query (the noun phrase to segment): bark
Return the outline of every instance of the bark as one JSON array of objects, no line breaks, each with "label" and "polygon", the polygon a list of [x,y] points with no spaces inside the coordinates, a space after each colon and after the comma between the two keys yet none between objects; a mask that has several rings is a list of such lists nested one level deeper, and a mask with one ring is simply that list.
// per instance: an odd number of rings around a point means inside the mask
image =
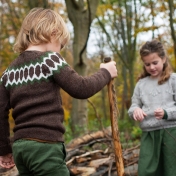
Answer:
[{"label": "bark", "polygon": [[122,149],[120,141],[119,131],[118,127],[117,118],[118,113],[117,110],[116,94],[113,82],[113,79],[108,85],[108,91],[110,107],[110,115],[112,131],[112,134],[114,146],[115,157],[117,173],[118,173],[118,176],[124,176],[124,166],[122,153]]},{"label": "bark", "polygon": [[[85,50],[86,52],[87,43],[90,31],[90,27],[93,19],[94,19],[96,11],[98,4],[99,0],[87,0],[86,6],[84,1],[82,0],[77,1],[73,0],[65,0],[67,8],[68,16],[73,25],[74,29],[74,33],[73,48],[74,63],[73,67],[80,75],[84,76],[88,73],[86,71],[87,69],[85,61],[86,57]],[[74,136],[79,136],[81,132],[82,133],[85,133],[87,130],[87,125],[86,127],[87,121],[87,101],[85,100],[81,100],[73,99],[72,106],[71,117],[71,121],[72,131]]]},{"label": "bark", "polygon": [[169,10],[169,18],[170,24],[171,34],[173,42],[174,51],[175,61],[175,66],[174,64],[175,68],[174,68],[176,71],[176,31],[174,29],[174,18],[173,20],[174,12],[174,5],[173,0],[168,0]]},{"label": "bark", "polygon": [[34,0],[36,1],[32,0],[29,0],[28,3],[29,8],[31,9],[35,7],[39,7],[48,8],[50,7],[48,1],[49,0]]}]

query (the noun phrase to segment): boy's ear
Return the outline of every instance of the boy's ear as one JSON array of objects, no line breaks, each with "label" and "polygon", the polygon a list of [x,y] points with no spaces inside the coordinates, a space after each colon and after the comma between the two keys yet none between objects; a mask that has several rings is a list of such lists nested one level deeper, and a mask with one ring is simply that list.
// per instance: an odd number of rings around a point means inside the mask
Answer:
[{"label": "boy's ear", "polygon": [[51,34],[52,38],[54,36],[56,36],[57,30],[53,30]]}]

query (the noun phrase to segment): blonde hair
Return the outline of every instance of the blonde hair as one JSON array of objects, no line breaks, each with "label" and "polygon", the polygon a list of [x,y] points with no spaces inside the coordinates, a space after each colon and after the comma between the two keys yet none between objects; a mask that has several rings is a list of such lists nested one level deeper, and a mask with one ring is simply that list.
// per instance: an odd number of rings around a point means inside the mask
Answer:
[{"label": "blonde hair", "polygon": [[58,13],[50,9],[37,8],[33,8],[24,19],[19,33],[16,39],[16,41],[13,48],[15,52],[21,53],[22,52],[26,50],[30,44],[35,45],[43,44],[46,43],[50,42],[51,38],[51,35],[54,34],[55,36],[56,41],[58,40],[62,46],[63,48],[68,41],[69,41],[70,37],[70,35],[63,19]]},{"label": "blonde hair", "polygon": [[[165,63],[163,65],[163,71],[158,82],[158,84],[162,84],[168,80],[172,71],[171,64],[170,66],[169,60],[166,54],[166,52],[161,42],[157,40],[151,40],[153,41],[148,41],[141,47],[140,52],[141,59],[143,60],[143,57],[147,56],[152,53],[157,53],[158,55],[161,59],[166,59]],[[143,65],[143,70],[142,74],[138,77],[138,80],[145,77],[150,76],[150,75],[146,70],[144,66]]]}]

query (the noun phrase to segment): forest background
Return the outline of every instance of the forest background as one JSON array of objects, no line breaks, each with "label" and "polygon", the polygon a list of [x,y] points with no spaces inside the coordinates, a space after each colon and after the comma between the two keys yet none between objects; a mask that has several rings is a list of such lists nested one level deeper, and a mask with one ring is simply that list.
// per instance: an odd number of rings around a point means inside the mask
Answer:
[{"label": "forest background", "polygon": [[[13,52],[13,45],[20,28],[22,21],[31,8],[38,7],[51,8],[59,13],[64,19],[67,25],[71,35],[70,43],[60,53],[72,67],[82,76],[88,76],[99,69],[99,65],[106,56],[110,57],[117,62],[118,76],[115,80],[115,84],[118,110],[118,125],[122,142],[129,141],[127,142],[138,143],[140,138],[141,132],[137,123],[129,118],[127,112],[131,102],[131,98],[137,78],[142,68],[142,63],[139,57],[139,49],[143,43],[154,38],[160,40],[164,45],[167,51],[173,69],[176,70],[176,0],[64,0],[0,0],[0,75],[7,68],[11,61],[15,59],[18,54]],[[72,139],[86,133],[103,129],[110,126],[109,104],[108,100],[107,87],[106,87],[88,100],[79,100],[72,98],[65,92],[61,90],[65,115],[64,123],[66,128],[65,139],[67,143]],[[11,131],[11,135],[13,135],[14,122],[10,111],[9,118]]]}]

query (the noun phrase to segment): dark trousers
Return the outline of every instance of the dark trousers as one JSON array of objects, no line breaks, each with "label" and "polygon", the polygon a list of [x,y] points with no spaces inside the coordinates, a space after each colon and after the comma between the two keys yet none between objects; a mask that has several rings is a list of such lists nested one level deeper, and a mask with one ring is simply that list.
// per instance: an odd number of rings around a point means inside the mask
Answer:
[{"label": "dark trousers", "polygon": [[70,175],[65,162],[66,152],[64,144],[59,142],[57,143],[45,143],[29,140],[18,140],[14,142],[13,147],[13,154],[15,163],[20,175],[21,176],[68,176]]}]

